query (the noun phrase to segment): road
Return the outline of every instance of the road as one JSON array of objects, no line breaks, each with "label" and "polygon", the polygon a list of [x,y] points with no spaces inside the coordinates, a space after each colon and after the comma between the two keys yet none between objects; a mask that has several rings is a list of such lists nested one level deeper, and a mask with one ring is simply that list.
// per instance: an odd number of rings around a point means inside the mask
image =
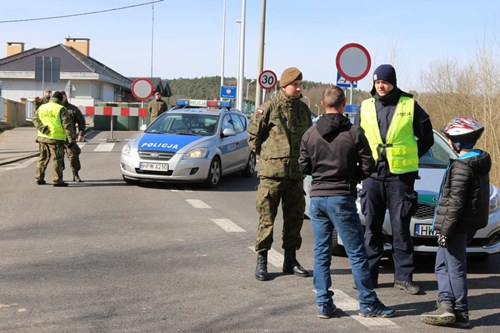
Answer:
[{"label": "road", "polygon": [[[114,132],[115,142],[107,142],[110,132],[95,132],[82,147],[82,183],[71,182],[68,188],[56,188],[50,185],[36,186],[34,177],[36,157],[0,166],[1,199],[0,250],[0,332],[314,332],[358,332],[362,331],[449,332],[455,329],[426,326],[418,319],[421,313],[433,310],[437,289],[433,268],[434,257],[420,257],[414,279],[427,291],[424,295],[408,295],[392,287],[393,269],[390,260],[384,260],[377,292],[382,302],[396,307],[398,315],[390,319],[363,319],[356,315],[358,293],[353,289],[348,259],[334,256],[332,268],[334,299],[340,310],[332,320],[317,319],[312,278],[300,278],[279,273],[282,260],[280,214],[278,218],[274,247],[270,260],[271,281],[259,282],[253,277],[256,257],[252,250],[256,227],[255,194],[256,178],[244,178],[237,175],[226,177],[218,189],[212,190],[192,185],[146,184],[128,187],[122,180],[118,166],[121,147],[134,132]],[[472,332],[497,332],[500,324],[500,256],[494,256],[484,261],[470,260],[468,274]],[[305,268],[312,269],[313,240],[309,220],[304,220],[303,245],[297,258]],[[65,170],[65,178],[70,181],[70,170]]]}]

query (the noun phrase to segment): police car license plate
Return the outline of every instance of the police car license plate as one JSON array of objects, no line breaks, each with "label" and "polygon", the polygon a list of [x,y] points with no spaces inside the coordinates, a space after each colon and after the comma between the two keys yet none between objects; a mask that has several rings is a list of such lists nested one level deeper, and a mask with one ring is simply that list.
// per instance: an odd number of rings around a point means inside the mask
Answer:
[{"label": "police car license plate", "polygon": [[436,236],[437,234],[437,232],[436,231],[432,231],[432,225],[428,224],[415,224],[415,231],[414,235],[417,236]]},{"label": "police car license plate", "polygon": [[169,169],[169,167],[167,163],[153,163],[141,162],[140,164],[140,168],[141,170],[154,171],[168,171]]}]

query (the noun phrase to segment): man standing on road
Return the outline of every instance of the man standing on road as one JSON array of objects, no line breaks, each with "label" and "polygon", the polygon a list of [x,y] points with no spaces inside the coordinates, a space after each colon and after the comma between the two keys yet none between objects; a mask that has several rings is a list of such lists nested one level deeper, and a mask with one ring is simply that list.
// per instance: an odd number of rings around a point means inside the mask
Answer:
[{"label": "man standing on road", "polygon": [[155,99],[148,103],[148,108],[150,115],[150,120],[151,122],[168,109],[167,103],[162,99],[161,100],[161,96],[160,92],[156,92],[155,95]]},{"label": "man standing on road", "polygon": [[373,289],[363,237],[363,231],[356,206],[357,184],[369,176],[374,167],[374,162],[369,144],[361,129],[351,123],[344,113],[346,101],[344,91],[336,86],[329,86],[324,91],[321,105],[325,112],[318,120],[315,126],[311,127],[302,137],[300,149],[299,165],[302,172],[307,175],[313,175],[310,194],[310,215],[314,239],[314,272],[313,283],[316,290],[316,300],[318,308],[318,317],[324,319],[331,318],[336,309],[332,298],[333,292],[329,290],[332,284],[330,269],[331,261],[333,231],[336,230],[342,240],[352,268],[352,275],[357,288],[360,305],[360,315],[366,317],[392,317],[396,310],[387,307],[379,300],[376,293]]},{"label": "man standing on road", "polygon": [[392,246],[395,271],[394,287],[412,294],[420,294],[420,287],[412,281],[415,267],[410,229],[411,216],[418,208],[417,194],[414,190],[414,184],[418,176],[418,168],[419,158],[429,150],[433,143],[433,132],[430,118],[414,99],[412,95],[400,90],[397,85],[395,68],[385,63],[376,69],[373,76],[374,83],[371,93],[373,97],[363,101],[354,123],[363,129],[369,142],[376,165],[373,173],[362,183],[361,200],[362,212],[366,220],[365,240],[369,261],[370,271],[374,287],[378,286],[379,265],[383,254],[383,245],[384,241],[382,231],[386,210],[389,210],[393,239]]},{"label": "man standing on road", "polygon": [[280,82],[281,88],[276,96],[256,109],[249,126],[249,145],[259,158],[259,183],[257,194],[256,206],[259,214],[259,224],[256,237],[255,250],[257,254],[257,264],[255,272],[256,279],[262,281],[270,280],[267,268],[267,255],[273,243],[273,227],[279,205],[281,200],[283,215],[283,228],[282,235],[284,254],[283,272],[287,274],[294,274],[301,277],[308,277],[310,273],[300,265],[296,258],[296,251],[300,248],[302,241],[300,233],[302,227],[305,207],[305,202],[302,185],[303,176],[299,169],[298,163],[300,140],[305,131],[312,125],[311,112],[307,105],[301,101],[302,93],[302,72],[293,66],[283,72]]},{"label": "man standing on road", "polygon": [[76,145],[72,133],[72,127],[71,119],[67,111],[62,104],[63,97],[61,93],[56,90],[49,102],[42,105],[34,112],[33,123],[38,132],[38,140],[40,147],[40,155],[38,159],[36,173],[36,182],[40,185],[46,184],[44,179],[47,166],[51,158],[53,159],[52,164],[52,178],[54,186],[69,186],[63,181],[64,159],[65,143],[71,148]]},{"label": "man standing on road", "polygon": [[[85,119],[82,113],[78,107],[68,102],[68,99],[65,91],[61,91],[63,98],[63,105],[67,110],[70,117],[72,121],[72,130],[73,138],[78,142],[84,141],[84,136],[86,124],[85,123]],[[73,177],[73,181],[83,182],[82,181],[78,173],[81,169],[81,165],[79,157],[81,150],[79,146],[76,144],[71,148],[67,147],[66,152],[70,161],[70,166],[72,171]]]},{"label": "man standing on road", "polygon": [[44,92],[44,96],[42,98],[36,97],[35,97],[34,101],[35,107],[35,111],[43,104],[48,103],[51,97],[51,91],[50,89],[46,89]]}]

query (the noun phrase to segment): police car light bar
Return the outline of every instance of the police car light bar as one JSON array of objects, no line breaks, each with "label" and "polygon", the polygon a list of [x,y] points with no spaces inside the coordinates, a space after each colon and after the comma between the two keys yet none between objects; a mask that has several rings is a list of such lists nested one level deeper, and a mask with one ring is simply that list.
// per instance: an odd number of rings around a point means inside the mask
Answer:
[{"label": "police car light bar", "polygon": [[205,107],[222,108],[224,107],[229,108],[232,106],[230,101],[208,100],[183,99],[179,99],[176,101],[176,105],[180,107]]}]

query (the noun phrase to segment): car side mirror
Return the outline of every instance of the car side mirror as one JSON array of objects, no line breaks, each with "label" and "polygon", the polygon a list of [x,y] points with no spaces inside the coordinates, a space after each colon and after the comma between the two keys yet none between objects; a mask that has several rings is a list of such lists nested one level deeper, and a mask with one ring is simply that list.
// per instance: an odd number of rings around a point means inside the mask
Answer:
[{"label": "car side mirror", "polygon": [[222,132],[222,136],[225,137],[234,136],[236,135],[236,131],[235,133],[234,129],[229,128],[225,128]]},{"label": "car side mirror", "polygon": [[147,124],[144,124],[140,126],[139,130],[141,131],[145,131],[147,127]]}]

